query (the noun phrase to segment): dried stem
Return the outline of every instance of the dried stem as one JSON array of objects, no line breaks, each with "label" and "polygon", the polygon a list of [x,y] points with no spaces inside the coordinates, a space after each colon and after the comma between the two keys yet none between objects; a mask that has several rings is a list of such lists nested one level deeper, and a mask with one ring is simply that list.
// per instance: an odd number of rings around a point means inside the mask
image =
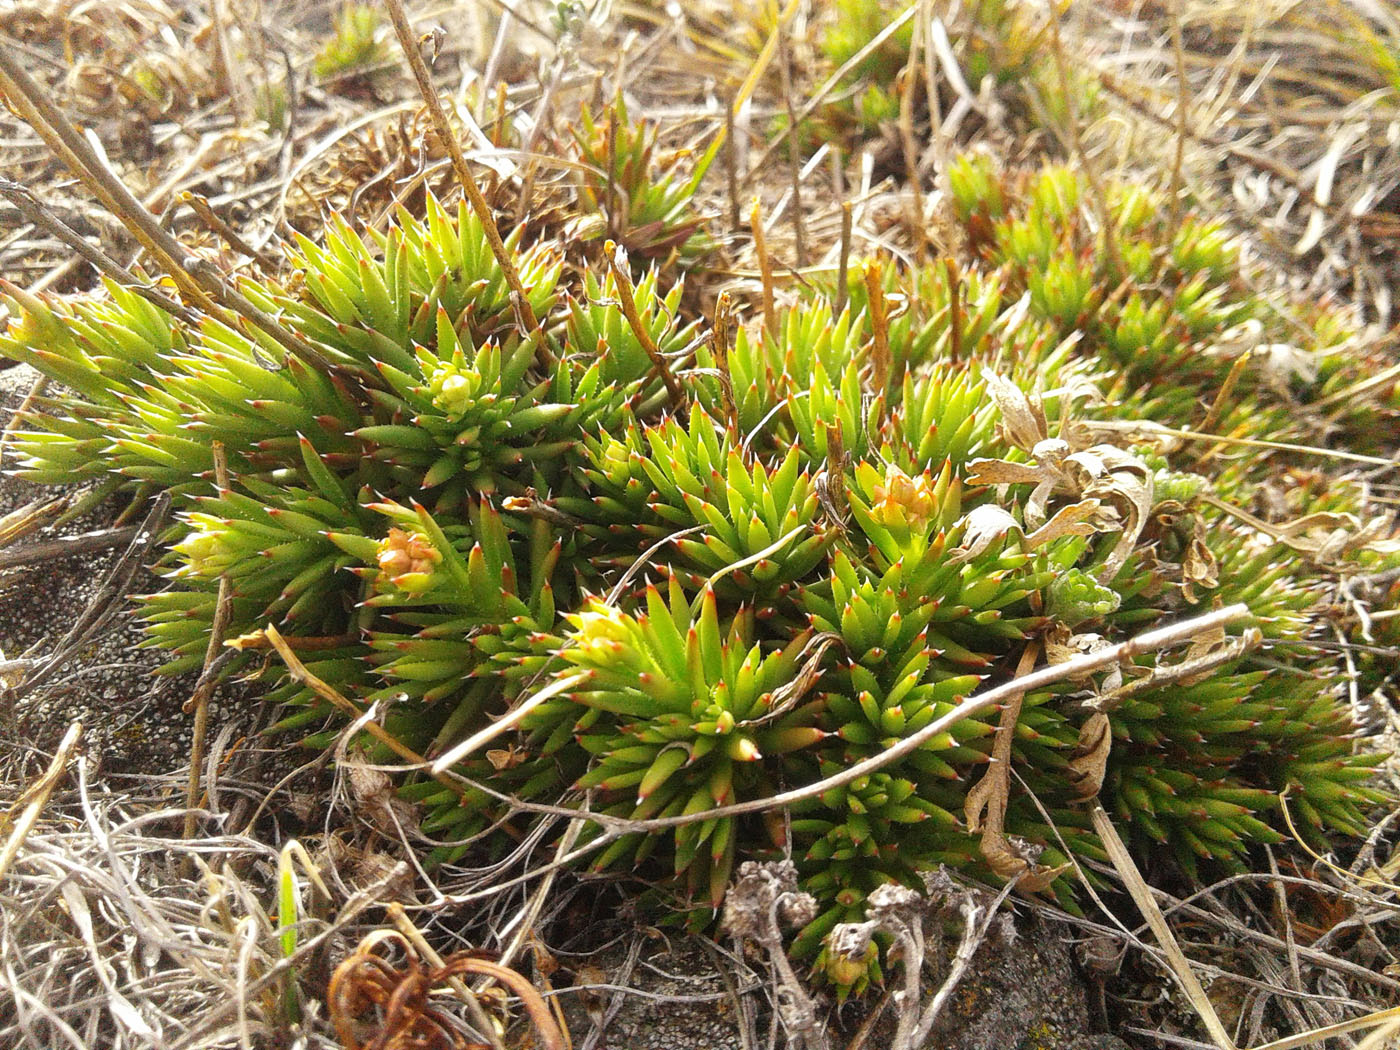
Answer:
[{"label": "dried stem", "polygon": [[933,0],[918,0],[919,32],[923,46],[924,60],[924,73],[929,111],[931,143],[935,171],[940,178],[947,171],[949,152],[948,137],[945,132],[936,72],[937,60],[933,45]]},{"label": "dried stem", "polygon": [[184,192],[178,198],[181,203],[185,203],[208,228],[238,252],[255,261],[269,272],[275,272],[279,266],[279,261],[271,255],[252,246],[220,216],[215,212],[206,198],[199,194],[191,192]]},{"label": "dried stem", "polygon": [[211,311],[215,305],[181,263],[186,253],[106,166],[67,118],[50,99],[49,94],[18,62],[16,48],[0,45],[0,87],[12,107],[40,136],[53,153],[86,185],[109,211],[123,222],[133,235],[170,275],[185,296],[201,309]]},{"label": "dried stem", "polygon": [[771,260],[768,253],[763,229],[760,200],[756,195],[751,202],[749,220],[755,251],[760,266],[762,286],[762,305],[765,331],[771,336],[777,337],[777,319],[774,292],[774,284]]},{"label": "dried stem", "polygon": [[[1016,694],[1033,692],[1061,681],[1079,679],[1093,672],[1203,637],[1251,615],[1246,604],[1236,603],[1183,621],[1150,630],[1125,641],[1048,666],[966,698],[953,709],[892,746],[816,782],[768,796],[680,816],[633,820],[592,813],[588,818],[609,830],[574,852],[569,862],[626,834],[647,833],[698,822],[776,809],[802,802],[876,772],[918,750],[962,720],[1008,703]],[[488,785],[474,784],[526,811],[573,817],[579,815],[575,808],[533,805],[492,791]],[[436,773],[446,764],[441,760],[433,766]]]},{"label": "dried stem", "polygon": [[0,46],[0,90],[55,154],[127,228],[175,282],[183,297],[198,309],[218,316],[227,311],[244,318],[295,356],[324,374],[336,371],[332,363],[306,341],[292,334],[228,285],[207,262],[189,256],[183,246],[161,226],[154,215],[134,197],[48,97],[48,93],[19,65],[12,47]]},{"label": "dried stem", "polygon": [[736,98],[731,96],[725,108],[725,125],[723,133],[726,138],[723,153],[725,167],[731,231],[737,231],[741,224],[741,210],[739,200],[739,189],[736,133],[735,132],[735,118]]},{"label": "dried stem", "polygon": [[1050,13],[1051,40],[1059,86],[1064,96],[1067,114],[1065,130],[1072,152],[1079,160],[1089,186],[1090,194],[1099,218],[1106,250],[1117,275],[1125,275],[1129,273],[1122,256],[1104,188],[1096,167],[1084,148],[1080,134],[1077,98],[1069,75],[1059,28],[1060,17],[1058,10]]},{"label": "dried stem", "polygon": [[1236,1045],[1223,1024],[1186,958],[1111,820],[1097,798],[1088,805],[1094,829],[1134,901],[1166,955],[1172,970],[1212,1038],[1222,1050],[1236,1050]]},{"label": "dried stem", "polygon": [[[806,267],[808,263],[801,188],[801,162],[795,139],[788,150],[790,191],[792,195],[790,211],[795,243],[796,260],[798,267]],[[779,51],[779,64],[784,99],[789,125],[795,127],[797,118],[793,100],[791,47],[785,22],[779,22],[776,28]]]},{"label": "dried stem", "polygon": [[962,300],[956,260],[950,256],[945,259],[945,270],[948,288],[949,308],[949,352],[951,361],[956,365],[962,358]]},{"label": "dried stem", "polygon": [[[44,395],[50,381],[48,376],[41,374],[34,381],[20,405],[14,412],[0,437],[0,467],[3,467],[5,455],[11,446],[17,433],[37,400]],[[0,279],[0,288],[7,287]]]},{"label": "dried stem", "polygon": [[[918,2],[908,5],[876,34],[873,38],[831,74],[796,113],[795,118],[770,141],[756,162],[752,165],[742,181],[747,186],[761,173],[766,171],[773,154],[796,130],[797,125],[808,117],[867,57],[878,49],[917,13]],[[761,56],[745,85],[750,91],[768,58]],[[797,7],[797,0],[790,0],[779,21],[786,21]],[[741,99],[747,97],[748,92],[741,92]]]},{"label": "dried stem", "polygon": [[683,404],[685,400],[684,392],[658,347],[639,312],[635,301],[634,288],[628,269],[626,250],[612,241],[607,241],[604,246],[604,257],[613,275],[619,301],[628,323],[666,387],[673,407]]},{"label": "dried stem", "polygon": [[[915,90],[919,77],[919,58],[921,33],[915,32],[911,41],[910,52],[899,89],[900,104],[898,126],[902,148],[906,180],[911,193],[909,223],[914,242],[916,262],[921,263],[928,257],[929,237],[924,221],[925,207],[919,173],[920,150],[915,138],[914,123],[914,102]],[[935,89],[931,80],[928,87],[930,96]]]},{"label": "dried stem", "polygon": [[[1056,876],[1050,871],[1040,871],[1012,850],[1004,831],[1005,814],[1009,800],[1013,739],[1022,708],[1025,694],[1024,690],[1013,695],[1003,707],[987,770],[979,782],[968,790],[965,801],[965,815],[969,833],[981,833],[979,848],[992,870],[1003,876],[1017,877],[1027,874],[1036,882],[1034,889],[1042,889]],[[1033,640],[1023,652],[1013,678],[1013,682],[1024,678],[1034,666],[1041,646]]]},{"label": "dried stem", "polygon": [[852,242],[853,224],[852,203],[844,200],[841,206],[841,225],[838,260],[836,297],[833,306],[833,314],[838,317],[846,308],[849,292],[849,264]]},{"label": "dried stem", "polygon": [[[82,723],[74,721],[70,725],[45,772],[18,799],[14,807],[24,806],[4,847],[0,852],[0,881],[5,877],[63,774],[82,734],[83,728]],[[0,821],[0,827],[5,826],[5,821]]]},{"label": "dried stem", "polygon": [[227,29],[227,13],[223,0],[210,0],[210,13],[213,30],[215,57],[215,69],[220,89],[230,100],[237,124],[242,127],[248,124],[252,115],[252,108],[248,95],[248,80],[234,69],[233,56],[235,52],[229,43]]},{"label": "dried stem", "polygon": [[710,339],[711,352],[719,372],[720,392],[724,416],[727,426],[737,434],[739,430],[739,424],[729,363],[730,329],[733,321],[734,309],[732,299],[728,292],[721,291],[717,297],[713,314]]},{"label": "dried stem", "polygon": [[[33,195],[29,189],[8,179],[0,178],[0,195],[11,201],[28,220],[63,242],[97,270],[128,288],[158,308],[190,324],[197,323],[196,315],[181,304],[149,284],[87,240],[65,223]],[[7,282],[0,281],[0,286],[8,291],[12,286]]]},{"label": "dried stem", "polygon": [[1177,87],[1177,133],[1169,189],[1169,214],[1167,229],[1174,230],[1178,228],[1182,206],[1183,168],[1187,133],[1189,88],[1186,72],[1182,28],[1181,23],[1184,0],[1175,0],[1171,7],[1170,22],[1172,47],[1174,52]]},{"label": "dried stem", "polygon": [[18,684],[0,694],[5,702],[14,703],[46,682],[77,655],[84,641],[94,633],[118,611],[134,576],[142,567],[150,550],[154,547],[164,526],[171,504],[169,493],[161,493],[152,501],[151,508],[135,533],[128,547],[96,590],[89,603],[48,657]]},{"label": "dried stem", "polygon": [[[274,625],[270,624],[264,629],[265,638],[280,655],[293,679],[305,685],[320,697],[353,720],[363,720],[365,712],[334,688],[308,670]],[[407,763],[419,768],[427,768],[428,761],[371,719],[364,724],[365,731],[389,748]],[[459,782],[434,772],[433,777],[461,796],[462,792]]]},{"label": "dried stem", "polygon": [[883,280],[883,271],[877,262],[872,261],[863,268],[863,280],[867,292],[872,330],[871,360],[872,364],[872,385],[875,396],[882,399],[887,398],[892,367],[891,350],[889,339],[888,317]]},{"label": "dried stem", "polygon": [[486,238],[511,290],[514,304],[526,330],[540,332],[542,352],[547,350],[547,341],[531,305],[511,254],[504,244],[490,208],[469,168],[458,138],[452,131],[400,0],[384,0],[397,36],[437,133],[449,154],[455,171],[476,217],[481,222]]},{"label": "dried stem", "polygon": [[[1245,371],[1252,356],[1251,352],[1246,352],[1236,359],[1221,386],[1205,418],[1196,429],[1203,433],[1208,433],[1214,429],[1229,403],[1234,390]],[[1206,449],[1197,458],[1197,464],[1202,464],[1214,455],[1216,449]]]},{"label": "dried stem", "polygon": [[964,931],[948,974],[939,989],[924,1009],[917,1031],[909,1044],[911,1050],[927,1045],[934,1026],[968,969],[977,949],[986,938],[991,923],[996,917],[1001,905],[1016,886],[1020,876],[1013,876],[989,905],[984,908],[972,903],[966,910]]}]

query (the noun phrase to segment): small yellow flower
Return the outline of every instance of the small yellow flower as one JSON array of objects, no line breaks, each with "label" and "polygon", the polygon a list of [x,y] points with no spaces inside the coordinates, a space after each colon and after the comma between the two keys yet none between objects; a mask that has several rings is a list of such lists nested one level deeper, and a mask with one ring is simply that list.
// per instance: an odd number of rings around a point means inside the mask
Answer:
[{"label": "small yellow flower", "polygon": [[936,511],[932,478],[925,473],[912,478],[892,463],[887,469],[883,484],[877,483],[872,492],[873,499],[872,514],[876,521],[883,525],[902,524],[911,527],[928,520]]},{"label": "small yellow flower", "polygon": [[426,537],[393,527],[386,538],[380,542],[377,562],[382,574],[390,580],[396,588],[412,593],[420,593],[430,587],[435,567],[442,562],[442,555]]},{"label": "small yellow flower", "polygon": [[178,572],[178,576],[217,577],[227,566],[230,552],[222,536],[223,526],[219,519],[203,514],[193,514],[188,518],[194,530],[172,548],[184,558],[185,564]]},{"label": "small yellow flower", "polygon": [[570,617],[575,627],[572,648],[589,662],[606,663],[614,660],[630,641],[629,617],[614,607],[595,601],[589,608]]}]

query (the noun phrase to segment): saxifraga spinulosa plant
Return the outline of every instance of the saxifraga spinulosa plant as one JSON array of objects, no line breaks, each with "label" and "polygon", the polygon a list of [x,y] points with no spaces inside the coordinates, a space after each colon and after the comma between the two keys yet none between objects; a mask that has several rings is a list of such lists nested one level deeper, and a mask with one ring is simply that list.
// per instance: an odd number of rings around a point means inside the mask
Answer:
[{"label": "saxifraga spinulosa plant", "polygon": [[[342,222],[295,248],[290,285],[244,280],[243,293],[332,361],[328,375],[282,357],[274,342],[211,321],[189,328],[119,287],[92,301],[39,300],[9,287],[2,351],[56,379],[66,391],[40,400],[15,442],[24,478],[53,484],[88,478],[106,492],[172,491],[180,509],[162,566],[169,586],[141,600],[151,643],[171,651],[170,672],[200,665],[221,575],[233,582],[232,638],[275,623],[314,674],[359,702],[387,698],[386,728],[421,753],[439,754],[552,684],[553,694],[459,771],[514,796],[628,817],[689,815],[801,785],[888,749],[988,683],[1007,680],[1028,645],[1080,649],[1228,602],[1247,602],[1269,651],[1122,696],[1108,707],[1113,737],[1102,798],[1143,853],[1162,843],[1183,868],[1239,866],[1250,844],[1280,840],[1279,792],[1304,836],[1361,832],[1373,757],[1357,752],[1336,666],[1306,645],[1334,569],[1395,565],[1395,554],[1371,533],[1309,548],[1278,519],[1244,513],[1282,461],[1162,438],[1152,423],[1260,438],[1288,437],[1305,407],[1367,367],[1346,348],[1347,319],[1320,307],[1305,316],[1317,335],[1282,374],[1269,354],[1238,367],[1225,336],[1254,321],[1262,345],[1285,344],[1267,301],[1241,290],[1235,250],[1219,230],[1192,220],[1168,230],[1150,193],[1111,187],[1126,273],[1117,274],[1083,218],[1081,180],[1061,167],[1014,178],[971,156],[952,170],[954,204],[970,253],[953,264],[907,269],[875,260],[856,268],[846,310],[835,312],[833,290],[809,286],[771,334],[742,325],[722,355],[678,315],[680,292],[645,278],[633,290],[641,321],[682,388],[679,404],[622,311],[613,277],[561,286],[561,262],[548,246],[510,246],[542,330],[524,332],[478,221],[429,201],[423,217],[401,213],[387,234],[358,234]],[[823,909],[796,946],[809,957],[875,886],[945,863],[991,877],[963,811],[969,786],[984,775],[996,714],[972,718],[882,771],[773,815],[708,820],[611,843],[595,862],[649,878],[668,907],[702,916],[719,901],[736,861],[791,851]],[[1103,855],[1065,777],[1094,684],[1074,681],[1027,697],[1015,734],[1006,830],[1044,848],[1041,864]],[[459,842],[501,815],[493,797],[423,779],[405,784],[428,836]],[[318,698],[272,665],[260,672],[311,745],[334,737]],[[1291,511],[1324,510],[1341,534],[1358,495],[1339,483]],[[1390,431],[1387,405],[1350,404],[1340,424],[1353,433]],[[230,487],[213,485],[213,443],[226,453]],[[1045,891],[1068,902],[1075,889],[1064,877]],[[429,861],[455,861],[464,847],[442,845]]]}]

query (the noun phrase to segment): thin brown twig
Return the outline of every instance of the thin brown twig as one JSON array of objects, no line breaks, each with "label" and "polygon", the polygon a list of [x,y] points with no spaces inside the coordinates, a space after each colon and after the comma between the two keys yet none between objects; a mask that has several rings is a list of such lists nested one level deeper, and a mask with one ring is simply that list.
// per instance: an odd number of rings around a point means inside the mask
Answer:
[{"label": "thin brown twig", "polygon": [[1170,20],[1172,45],[1175,57],[1177,86],[1177,132],[1169,188],[1169,215],[1167,229],[1174,230],[1178,228],[1182,205],[1183,169],[1187,134],[1189,87],[1186,73],[1183,38],[1181,22],[1184,0],[1175,0],[1171,8]]},{"label": "thin brown twig", "polygon": [[168,492],[162,492],[151,501],[150,508],[127,548],[98,587],[87,605],[47,658],[20,682],[1,694],[6,702],[15,703],[46,682],[76,656],[82,644],[117,612],[126,596],[132,579],[145,563],[145,558],[158,541],[171,506],[171,498]]},{"label": "thin brown twig", "polygon": [[685,393],[647,327],[637,307],[625,249],[610,240],[605,243],[603,251],[605,260],[614,278],[615,289],[624,315],[632,330],[666,387],[673,407],[679,406],[685,402]]},{"label": "thin brown twig", "polygon": [[[922,36],[917,30],[912,37],[908,60],[903,73],[899,91],[900,99],[898,126],[902,148],[906,180],[911,193],[909,222],[914,242],[916,262],[922,264],[927,257],[929,246],[929,235],[924,221],[925,207],[919,171],[920,150],[915,140],[914,125],[914,102],[915,90],[919,77],[919,55]],[[927,88],[930,95],[937,89],[931,81]]]},{"label": "thin brown twig", "polygon": [[44,527],[62,514],[71,506],[73,501],[70,495],[58,498],[41,498],[32,501],[0,517],[0,547],[6,547]]},{"label": "thin brown twig", "polygon": [[48,376],[40,374],[34,381],[18,408],[14,412],[0,437],[0,467],[3,467],[6,454],[36,401],[44,394],[50,381]]},{"label": "thin brown twig", "polygon": [[215,59],[215,70],[221,93],[230,99],[237,124],[244,127],[252,116],[252,108],[247,93],[248,81],[234,69],[234,51],[228,40],[226,11],[223,0],[210,0],[210,15],[213,28]]},{"label": "thin brown twig", "polygon": [[138,526],[124,526],[98,530],[73,536],[61,537],[0,551],[0,569],[7,569],[34,564],[79,553],[88,553],[130,542],[138,532]]},{"label": "thin brown twig", "polygon": [[865,265],[862,276],[867,294],[872,331],[871,357],[872,369],[872,386],[874,395],[884,401],[888,396],[888,388],[892,369],[891,348],[889,338],[888,316],[882,268],[873,260]]},{"label": "thin brown twig", "polygon": [[936,73],[937,59],[933,46],[933,0],[918,0],[919,30],[923,48],[924,62],[924,75],[928,101],[932,154],[935,171],[940,178],[947,171],[949,152],[948,138],[943,125],[943,117]]},{"label": "thin brown twig", "polygon": [[838,259],[836,297],[832,310],[837,317],[844,311],[848,302],[849,263],[852,243],[853,223],[852,203],[844,200],[841,205],[841,224]]},{"label": "thin brown twig", "polygon": [[1068,70],[1059,28],[1060,12],[1052,10],[1049,17],[1052,47],[1059,86],[1064,97],[1066,108],[1066,132],[1072,152],[1080,161],[1100,223],[1104,244],[1116,274],[1121,276],[1129,273],[1122,256],[1106,194],[1095,163],[1084,148],[1080,133],[1077,98]]},{"label": "thin brown twig", "polygon": [[337,370],[327,358],[307,342],[271,318],[226,283],[210,263],[191,256],[111,170],[48,97],[48,93],[17,63],[10,47],[0,45],[0,90],[59,158],[127,228],[175,282],[183,297],[199,310],[219,316],[228,314],[240,316],[295,356],[324,374]]},{"label": "thin brown twig", "polygon": [[185,253],[106,166],[51,99],[48,92],[19,64],[9,40],[5,38],[0,44],[0,87],[9,103],[40,136],[53,153],[86,185],[109,211],[123,222],[145,250],[149,252],[170,275],[185,296],[201,309],[212,311],[215,305],[181,263]]},{"label": "thin brown twig", "polygon": [[[192,311],[137,276],[79,234],[37,199],[29,189],[8,179],[0,178],[0,194],[11,201],[29,220],[65,244],[101,273],[115,280],[163,311],[189,324],[197,324],[197,317]],[[0,281],[0,288],[10,291],[14,287],[8,282]]]},{"label": "thin brown twig", "polygon": [[[1212,431],[1222,416],[1234,391],[1245,371],[1252,356],[1251,352],[1246,352],[1235,361],[1220,388],[1205,418],[1199,426],[1195,428],[1198,432],[1207,433]],[[1209,448],[1201,452],[1197,459],[1197,464],[1202,464],[1214,455],[1216,448]],[[1174,223],[1170,228],[1176,228]]]},{"label": "thin brown twig", "polygon": [[723,151],[727,186],[731,232],[738,231],[741,224],[741,210],[739,200],[739,185],[737,169],[737,145],[735,129],[735,118],[736,98],[731,95],[725,107],[725,130],[726,140]]},{"label": "thin brown twig", "polygon": [[476,217],[481,223],[489,245],[511,290],[513,302],[526,330],[540,333],[540,353],[547,353],[548,347],[540,323],[534,312],[514,261],[501,236],[493,215],[468,165],[457,136],[452,131],[400,0],[384,0],[397,36],[437,133],[448,152],[455,171]]},{"label": "thin brown twig", "polygon": [[[790,211],[795,243],[796,262],[799,267],[806,267],[808,260],[801,189],[801,163],[799,153],[794,140],[787,152],[791,198]],[[795,125],[797,119],[793,99],[792,70],[793,62],[786,24],[780,21],[776,27],[782,87],[787,116],[790,125]]]},{"label": "thin brown twig", "polygon": [[728,292],[722,290],[717,297],[713,313],[710,340],[711,353],[715,361],[719,374],[721,401],[726,423],[737,435],[739,424],[729,363],[730,330],[733,320],[734,309],[732,299]]},{"label": "thin brown twig", "polygon": [[949,309],[949,352],[951,361],[955,364],[960,362],[962,355],[962,295],[956,261],[951,255],[944,259],[948,291]]},{"label": "thin brown twig", "polygon": [[179,202],[188,205],[195,214],[209,229],[237,251],[256,262],[269,272],[275,272],[279,266],[279,261],[268,253],[252,246],[220,216],[214,210],[206,197],[193,192],[182,192],[178,198]]},{"label": "thin brown twig", "polygon": [[777,337],[777,317],[775,303],[772,263],[768,253],[763,228],[760,199],[754,195],[750,208],[749,221],[755,251],[760,267],[762,286],[762,306],[765,330],[770,336]]},{"label": "thin brown twig", "polygon": [[[365,713],[354,703],[323,680],[308,670],[274,625],[270,624],[263,631],[266,639],[279,654],[293,679],[308,687],[317,695],[353,720],[363,719]],[[377,723],[370,719],[364,726],[365,731],[387,746],[408,763],[422,769],[430,764],[426,758],[407,746]],[[434,772],[434,778],[461,796],[462,790],[457,781]]]}]

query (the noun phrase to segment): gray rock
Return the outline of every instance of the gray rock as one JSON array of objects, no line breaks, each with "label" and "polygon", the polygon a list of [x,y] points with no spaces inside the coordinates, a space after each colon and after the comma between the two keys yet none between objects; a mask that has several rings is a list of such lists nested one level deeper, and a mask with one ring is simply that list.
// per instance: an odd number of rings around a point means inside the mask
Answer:
[{"label": "gray rock", "polygon": [[[924,1050],[1127,1050],[1115,1036],[1090,1034],[1088,989],[1073,963],[1065,928],[1031,920],[1023,924],[1015,938],[991,937],[980,948]],[[588,1040],[594,1026],[585,1007],[585,995],[570,990],[562,998],[575,1046],[632,1050],[740,1050],[738,1013],[712,958],[689,937],[648,943],[627,984],[641,994],[620,995],[620,1008],[606,1029],[604,1044]],[[593,980],[621,984],[627,945],[619,944],[592,958]],[[858,1005],[832,1012],[831,1046],[844,1047],[866,1017]],[[767,989],[748,993],[760,1046],[765,1044],[771,1016]],[[866,1050],[889,1047],[895,1024],[888,1008],[865,1041]],[[735,986],[752,989],[762,964],[752,959],[750,974],[731,967],[730,980]]]},{"label": "gray rock", "polygon": [[1090,1029],[1088,991],[1073,962],[1067,940],[1067,929],[1032,919],[1023,925],[1015,937],[991,937],[981,946],[926,1045],[927,1050],[1090,1050],[1079,1045]]},{"label": "gray rock", "polygon": [[[578,971],[581,981],[614,984],[624,984],[639,994],[571,990],[560,998],[575,1047],[614,1050],[740,1050],[739,1020],[732,998],[709,953],[702,948],[695,937],[674,934],[665,940],[647,941],[628,979],[626,972],[628,945],[622,941],[590,958]],[[615,996],[618,1007],[600,1040],[587,1007],[590,1000],[606,1009]]]}]

